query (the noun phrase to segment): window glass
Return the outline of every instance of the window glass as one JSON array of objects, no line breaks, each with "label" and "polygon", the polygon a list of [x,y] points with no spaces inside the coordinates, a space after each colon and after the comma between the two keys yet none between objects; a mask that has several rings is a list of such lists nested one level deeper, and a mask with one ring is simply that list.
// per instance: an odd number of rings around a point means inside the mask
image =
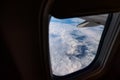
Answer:
[{"label": "window glass", "polygon": [[51,17],[49,25],[49,45],[50,53],[51,63],[52,71],[54,75],[61,76],[69,74],[82,69],[86,67],[92,62],[96,55],[98,47],[102,33],[103,32],[105,23],[108,15],[106,14],[102,15],[88,16],[83,17],[79,17],[63,19],[59,19],[52,17]]}]

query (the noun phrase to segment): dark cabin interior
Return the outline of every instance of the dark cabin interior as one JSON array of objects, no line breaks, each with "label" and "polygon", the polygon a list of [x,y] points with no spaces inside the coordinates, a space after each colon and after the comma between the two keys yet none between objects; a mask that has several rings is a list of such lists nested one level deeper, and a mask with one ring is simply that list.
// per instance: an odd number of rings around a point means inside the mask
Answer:
[{"label": "dark cabin interior", "polygon": [[[46,29],[43,28],[43,23],[44,23],[48,24],[48,20],[43,21],[45,17],[45,19],[49,19],[49,14],[55,17],[60,18],[66,18],[78,16],[94,15],[95,14],[110,13],[119,12],[120,10],[120,1],[118,0],[67,0],[22,0],[18,1],[14,0],[8,0],[4,1],[1,1],[0,9],[1,7],[0,18],[1,23],[0,32],[0,75],[0,80],[50,80],[51,76],[49,58],[48,48],[47,46],[46,50],[43,44],[47,45],[49,43],[44,43],[44,40],[48,40],[47,36],[47,32],[45,35],[44,32],[46,32],[48,28]],[[91,77],[87,80],[119,80],[120,78],[120,37],[118,36],[116,41],[114,45],[114,48],[108,62],[105,67],[103,71],[99,74],[95,76]]]}]

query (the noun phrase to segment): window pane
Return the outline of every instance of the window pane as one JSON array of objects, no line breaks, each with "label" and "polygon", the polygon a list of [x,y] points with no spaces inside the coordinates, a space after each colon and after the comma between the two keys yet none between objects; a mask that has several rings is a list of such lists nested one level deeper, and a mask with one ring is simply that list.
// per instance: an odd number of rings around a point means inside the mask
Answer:
[{"label": "window pane", "polygon": [[51,18],[49,25],[49,42],[50,54],[52,69],[53,74],[59,76],[61,76],[69,74],[82,69],[86,67],[92,62],[95,57],[98,47],[101,36],[104,29],[104,26],[108,15],[106,14],[104,15],[88,16],[79,18],[79,17],[74,18],[60,19],[59,19],[52,17]]}]

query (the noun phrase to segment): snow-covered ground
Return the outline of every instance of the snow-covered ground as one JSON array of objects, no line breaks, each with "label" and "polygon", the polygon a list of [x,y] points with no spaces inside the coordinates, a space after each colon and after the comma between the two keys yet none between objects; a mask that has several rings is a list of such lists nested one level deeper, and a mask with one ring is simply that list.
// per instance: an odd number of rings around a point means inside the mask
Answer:
[{"label": "snow-covered ground", "polygon": [[101,25],[94,27],[79,28],[77,27],[76,26],[84,21],[85,20],[83,20],[79,18],[61,19],[57,19],[52,17],[49,26],[49,37],[50,49],[50,53],[52,68],[53,74],[61,76],[64,75],[71,73],[84,68],[88,66],[93,60],[95,58],[96,52],[98,47],[102,32],[103,32],[104,27],[105,26]]}]

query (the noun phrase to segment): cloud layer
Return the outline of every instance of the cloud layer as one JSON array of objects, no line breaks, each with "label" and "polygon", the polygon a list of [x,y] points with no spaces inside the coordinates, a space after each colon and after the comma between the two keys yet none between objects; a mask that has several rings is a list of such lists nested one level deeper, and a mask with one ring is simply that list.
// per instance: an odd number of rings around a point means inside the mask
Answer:
[{"label": "cloud layer", "polygon": [[96,54],[96,53],[100,39],[102,32],[104,28],[105,27],[101,25],[94,27],[79,28],[75,26],[85,21],[79,18],[75,18],[59,20],[52,17],[49,26],[49,37],[50,49],[50,53],[52,68],[53,74],[61,76],[64,75],[71,73],[84,68],[88,66],[93,60]]}]

